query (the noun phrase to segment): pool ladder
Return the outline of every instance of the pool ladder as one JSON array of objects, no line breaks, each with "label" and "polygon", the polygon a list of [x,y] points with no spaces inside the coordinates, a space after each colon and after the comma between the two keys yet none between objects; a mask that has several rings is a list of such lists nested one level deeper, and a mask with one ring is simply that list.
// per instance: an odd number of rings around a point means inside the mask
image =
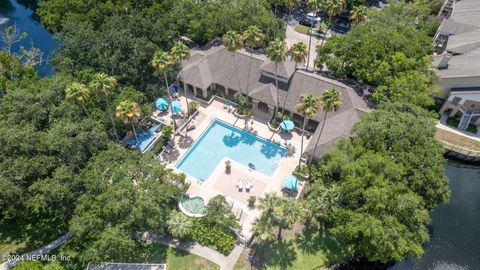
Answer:
[{"label": "pool ladder", "polygon": [[273,171],[274,171],[278,168],[279,164],[278,160],[271,160],[271,162],[270,166]]}]

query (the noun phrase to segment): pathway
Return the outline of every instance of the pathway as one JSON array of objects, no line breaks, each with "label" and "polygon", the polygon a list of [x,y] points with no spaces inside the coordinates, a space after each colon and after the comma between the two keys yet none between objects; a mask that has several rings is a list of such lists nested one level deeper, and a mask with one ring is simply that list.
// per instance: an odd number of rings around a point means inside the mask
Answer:
[{"label": "pathway", "polygon": [[162,236],[153,233],[145,232],[139,236],[139,239],[144,240],[149,240],[164,245],[178,249],[183,250],[201,257],[211,261],[220,266],[220,270],[232,270],[243,250],[243,247],[236,245],[230,254],[226,256],[216,251],[209,248],[193,242],[182,242],[169,236],[162,235]]},{"label": "pathway", "polygon": [[22,255],[17,259],[10,261],[8,261],[0,265],[0,270],[5,270],[10,268],[14,266],[24,260],[32,260],[41,258],[39,256],[45,255],[49,253],[54,250],[68,241],[74,236],[74,232],[68,232],[68,233],[64,235],[52,242],[47,245],[28,253]]}]

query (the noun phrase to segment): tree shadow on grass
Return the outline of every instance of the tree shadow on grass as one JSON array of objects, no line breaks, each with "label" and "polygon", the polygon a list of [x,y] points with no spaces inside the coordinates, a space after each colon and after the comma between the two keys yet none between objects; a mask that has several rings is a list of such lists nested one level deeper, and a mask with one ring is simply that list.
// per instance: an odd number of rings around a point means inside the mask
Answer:
[{"label": "tree shadow on grass", "polygon": [[158,263],[166,263],[167,259],[168,247],[157,243],[143,243],[142,246],[141,250],[137,256],[139,262]]},{"label": "tree shadow on grass", "polygon": [[346,251],[338,241],[330,234],[324,230],[316,227],[305,229],[302,233],[296,236],[295,241],[297,246],[302,253],[311,254],[322,253],[325,257],[326,261],[335,263],[344,260],[347,256]]},{"label": "tree shadow on grass", "polygon": [[276,240],[269,242],[264,243],[255,247],[256,250],[255,255],[255,265],[260,269],[265,269],[268,267],[277,267],[281,269],[285,269],[292,266],[293,262],[297,259],[297,252],[295,248],[295,244],[293,240],[287,239],[289,240],[281,239],[280,241]]}]

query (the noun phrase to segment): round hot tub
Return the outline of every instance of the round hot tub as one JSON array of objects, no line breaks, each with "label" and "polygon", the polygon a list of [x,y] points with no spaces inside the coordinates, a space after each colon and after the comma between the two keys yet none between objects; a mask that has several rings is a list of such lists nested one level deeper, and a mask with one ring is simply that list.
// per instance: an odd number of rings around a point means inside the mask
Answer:
[{"label": "round hot tub", "polygon": [[182,212],[186,215],[192,217],[201,217],[205,216],[205,212],[206,208],[204,199],[198,196],[190,197],[186,195],[182,195],[182,196],[179,203],[179,207]]}]

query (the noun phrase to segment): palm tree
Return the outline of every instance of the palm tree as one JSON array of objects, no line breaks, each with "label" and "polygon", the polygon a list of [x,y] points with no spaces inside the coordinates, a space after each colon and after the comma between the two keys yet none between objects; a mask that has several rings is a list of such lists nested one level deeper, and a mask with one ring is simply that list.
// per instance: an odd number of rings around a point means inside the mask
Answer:
[{"label": "palm tree", "polygon": [[86,101],[89,99],[90,95],[90,91],[85,85],[80,83],[74,82],[65,89],[66,99],[72,102],[73,103],[81,105],[84,111],[87,116],[89,115],[87,110],[85,106]]},{"label": "palm tree", "polygon": [[306,44],[302,42],[298,42],[298,43],[293,44],[290,49],[289,52],[291,60],[295,62],[295,70],[296,70],[299,63],[302,63],[306,61],[306,59],[308,52]]},{"label": "palm tree", "polygon": [[368,8],[365,6],[355,6],[350,12],[350,19],[353,23],[357,24],[367,20],[368,18]]},{"label": "palm tree", "polygon": [[279,241],[281,238],[281,234],[283,229],[290,229],[302,216],[303,212],[302,205],[293,199],[286,197],[282,197],[278,205],[275,209],[275,216],[277,217],[278,229],[278,234],[277,236]]},{"label": "palm tree", "polygon": [[135,138],[138,144],[138,139],[134,125],[134,123],[138,121],[141,115],[141,111],[140,107],[136,102],[128,101],[122,101],[116,108],[116,117],[122,120],[125,124],[129,124],[130,123],[134,133]]},{"label": "palm tree", "polygon": [[277,10],[279,4],[280,6],[283,2],[283,0],[270,0],[271,3],[275,6],[274,15],[277,16]]},{"label": "palm tree", "polygon": [[243,39],[246,45],[250,47],[251,51],[250,53],[249,66],[247,78],[247,89],[246,93],[248,97],[249,94],[249,84],[251,68],[251,61],[253,57],[253,48],[262,45],[264,41],[265,37],[265,36],[257,26],[251,25],[253,26],[249,26],[244,32],[243,35]]},{"label": "palm tree", "polygon": [[236,51],[237,51],[243,47],[243,41],[242,36],[235,31],[231,30],[230,29],[223,37],[223,43],[227,50],[232,53],[233,63],[238,84],[239,89],[237,90],[241,92],[240,80],[238,75],[236,62],[235,61],[235,55]]},{"label": "palm tree", "polygon": [[299,166],[300,166],[302,157],[303,155],[303,151],[305,127],[308,119],[313,117],[318,113],[320,105],[320,103],[319,99],[315,97],[311,94],[310,93],[306,93],[301,96],[300,103],[297,104],[296,107],[297,112],[303,116],[302,138],[301,139],[301,149],[299,162]]},{"label": "palm tree", "polygon": [[[173,58],[174,62],[176,62],[180,63],[181,71],[181,75],[183,83],[184,94],[185,96],[186,104],[189,104],[187,94],[187,88],[183,72],[183,66],[182,61],[188,59],[190,56],[189,48],[182,42],[181,41],[177,41],[171,49],[171,55]],[[188,109],[187,111],[187,117],[189,114]]]},{"label": "palm tree", "polygon": [[277,38],[273,41],[271,41],[266,51],[268,58],[275,63],[275,73],[276,93],[276,97],[277,95],[275,107],[274,116],[275,117],[278,110],[279,100],[278,76],[278,63],[286,60],[288,52],[288,49],[286,44],[284,41]]},{"label": "palm tree", "polygon": [[172,56],[168,53],[160,50],[160,51],[155,52],[155,53],[151,61],[152,66],[156,68],[162,73],[163,73],[167,92],[169,91],[169,86],[167,76],[167,72],[171,69],[173,65],[173,61]]},{"label": "palm tree", "polygon": [[[369,15],[368,8],[365,6],[358,6],[353,8],[350,12],[350,19],[354,24],[358,24],[362,22],[367,20]],[[348,51],[350,51],[354,37],[351,35],[349,35]],[[345,65],[345,61],[347,57],[345,54],[342,58],[342,62],[341,66],[342,68],[342,72],[343,72]]]},{"label": "palm tree", "polygon": [[185,215],[177,211],[172,211],[167,221],[167,225],[168,229],[172,235],[173,236],[177,238],[183,238],[188,235],[193,227],[193,223],[192,220]]},{"label": "palm tree", "polygon": [[322,47],[326,38],[326,34],[330,31],[331,27],[336,23],[333,20],[334,16],[335,17],[343,11],[346,5],[346,0],[324,0],[324,4],[322,4],[322,7],[325,11],[329,17],[330,25],[329,23],[329,28],[326,32],[325,34],[325,38],[323,38],[321,42],[320,47]]},{"label": "palm tree", "polygon": [[[314,15],[316,15],[318,11],[322,8],[324,0],[307,0],[307,4],[308,8],[314,12]],[[314,25],[315,20],[312,20],[312,21],[309,32],[309,37],[308,52],[306,69],[308,69],[310,60],[311,44],[312,36],[310,32],[311,32],[314,26],[313,23]]]},{"label": "palm tree", "polygon": [[273,221],[270,216],[263,214],[260,217],[255,219],[252,225],[252,229],[254,236],[263,241],[273,240],[272,228],[273,226]]},{"label": "palm tree", "polygon": [[268,215],[274,214],[273,213],[274,209],[276,206],[279,200],[279,197],[274,193],[266,193],[263,197],[259,199],[258,209],[259,209],[263,211]]},{"label": "palm tree", "polygon": [[324,129],[328,113],[329,112],[333,111],[337,111],[341,105],[342,105],[343,101],[341,97],[341,93],[334,89],[335,88],[330,88],[325,91],[320,98],[320,105],[324,114],[324,116],[320,132],[315,144],[314,149],[311,155],[308,163],[311,163],[312,160],[317,148],[319,141]]},{"label": "palm tree", "polygon": [[[291,60],[295,62],[295,70],[297,69],[298,63],[302,63],[305,62],[308,53],[306,44],[302,42],[298,42],[298,43],[293,44],[289,51],[290,57]],[[287,91],[286,96],[285,96],[282,108],[282,114],[284,113],[284,109],[286,104],[286,100],[288,99],[289,91]]]},{"label": "palm tree", "polygon": [[287,9],[289,10],[289,14],[287,20],[287,24],[289,19],[290,19],[292,10],[299,7],[300,3],[300,1],[298,0],[284,0],[284,4]]},{"label": "palm tree", "polygon": [[117,142],[119,141],[118,135],[113,116],[111,110],[109,102],[109,97],[111,92],[117,85],[117,79],[113,76],[109,76],[104,73],[97,73],[93,76],[93,80],[90,82],[89,87],[92,91],[103,95],[105,100],[107,112],[111,121],[111,122]]}]

